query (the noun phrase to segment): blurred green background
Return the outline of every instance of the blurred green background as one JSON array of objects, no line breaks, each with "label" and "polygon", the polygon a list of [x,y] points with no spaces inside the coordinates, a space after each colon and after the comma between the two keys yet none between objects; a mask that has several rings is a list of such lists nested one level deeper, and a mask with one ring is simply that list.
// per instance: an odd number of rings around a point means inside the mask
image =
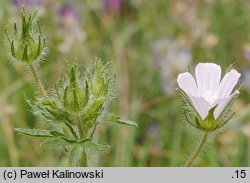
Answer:
[{"label": "blurred green background", "polygon": [[89,152],[89,166],[180,166],[195,146],[202,135],[187,125],[183,119],[182,107],[175,89],[177,74],[187,70],[188,65],[194,67],[197,62],[214,62],[220,65],[225,69],[231,64],[236,62],[236,69],[242,74],[241,81],[244,85],[240,96],[235,105],[236,115],[227,127],[218,134],[214,134],[201,157],[195,162],[194,166],[250,166],[250,20],[250,1],[246,0],[105,0],[12,0],[0,0],[0,102],[0,166],[67,166],[67,158],[61,149],[46,149],[39,146],[43,139],[30,139],[13,133],[12,129],[16,127],[27,128],[46,128],[45,124],[33,115],[25,99],[32,99],[39,93],[34,90],[32,79],[20,65],[11,63],[4,45],[4,28],[11,28],[14,22],[18,22],[22,2],[28,10],[32,12],[38,10],[38,18],[43,26],[47,40],[48,50],[48,55],[41,64],[40,70],[43,74],[43,82],[47,89],[52,88],[60,75],[64,73],[64,68],[77,59],[79,63],[87,67],[91,65],[96,57],[105,60],[111,61],[111,71],[117,74],[117,97],[110,106],[110,110],[127,118],[138,122],[138,128],[126,128],[107,126],[98,126],[98,135],[94,137],[98,142],[110,144],[111,150],[104,153]]}]

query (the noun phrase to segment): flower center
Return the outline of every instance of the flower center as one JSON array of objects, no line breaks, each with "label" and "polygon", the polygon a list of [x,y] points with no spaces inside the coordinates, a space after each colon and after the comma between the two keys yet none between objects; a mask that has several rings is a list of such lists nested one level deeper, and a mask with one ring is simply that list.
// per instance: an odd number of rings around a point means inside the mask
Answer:
[{"label": "flower center", "polygon": [[218,97],[217,93],[213,91],[209,90],[207,90],[206,92],[205,90],[204,96],[203,94],[204,99],[210,103],[210,104],[214,103],[214,102]]}]

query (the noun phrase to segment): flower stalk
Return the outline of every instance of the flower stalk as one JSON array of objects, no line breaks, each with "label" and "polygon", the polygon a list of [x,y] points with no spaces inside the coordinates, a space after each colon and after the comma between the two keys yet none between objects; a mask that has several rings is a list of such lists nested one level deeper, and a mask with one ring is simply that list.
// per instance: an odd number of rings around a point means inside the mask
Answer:
[{"label": "flower stalk", "polygon": [[38,88],[41,95],[41,96],[46,97],[47,97],[47,92],[46,92],[42,83],[41,80],[40,80],[36,70],[33,64],[29,64],[29,67],[33,76],[35,82]]},{"label": "flower stalk", "polygon": [[191,166],[194,161],[198,156],[202,150],[207,140],[208,134],[209,132],[208,131],[204,131],[203,134],[202,138],[200,142],[193,153],[192,153],[190,157],[186,162],[184,165],[184,167],[188,167]]},{"label": "flower stalk", "polygon": [[[79,132],[79,136],[80,138],[78,139],[82,140],[86,138],[87,138],[87,131],[84,131],[84,128],[83,128],[81,119],[79,115],[78,114],[77,119],[78,123],[77,124]],[[88,160],[86,151],[83,147],[82,150],[81,155],[79,161],[79,166],[82,167],[88,167]]]},{"label": "flower stalk", "polygon": [[88,167],[87,154],[85,149],[82,149],[82,152],[79,165],[81,167]]}]

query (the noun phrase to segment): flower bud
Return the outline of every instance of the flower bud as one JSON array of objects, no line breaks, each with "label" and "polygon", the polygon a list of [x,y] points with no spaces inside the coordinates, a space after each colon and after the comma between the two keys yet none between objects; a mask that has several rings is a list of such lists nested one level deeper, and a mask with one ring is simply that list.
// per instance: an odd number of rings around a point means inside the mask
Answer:
[{"label": "flower bud", "polygon": [[107,70],[107,66],[109,65],[104,65],[99,61],[97,61],[95,66],[95,70],[92,75],[91,73],[89,78],[90,86],[90,90],[93,95],[93,96],[98,97],[102,97],[106,98],[107,97],[110,85],[110,78],[108,77]]},{"label": "flower bud", "polygon": [[14,32],[13,36],[9,36],[9,35],[6,29],[5,31],[8,41],[10,49],[11,55],[14,59],[23,63],[28,63],[28,64],[36,61],[39,60],[44,53],[45,47],[45,40],[42,36],[41,29],[39,22],[38,21],[35,25],[33,22],[37,12],[33,14],[26,15],[26,13],[24,9],[22,9],[21,14],[21,30],[18,30],[17,24],[15,22],[14,27]]},{"label": "flower bud", "polygon": [[41,116],[47,120],[48,121],[57,122],[61,122],[68,118],[69,117],[69,113],[65,110],[64,109],[64,108],[60,106],[60,104],[55,101],[51,98],[45,97],[47,98],[40,98],[38,99],[33,103],[32,104],[30,103],[33,109],[36,114]]},{"label": "flower bud", "polygon": [[69,83],[65,86],[63,96],[63,104],[66,109],[72,111],[77,112],[82,110],[84,106],[88,101],[88,100],[89,93],[88,86],[87,80],[85,83],[81,83],[79,80],[78,72],[77,71],[78,67],[75,63],[75,65],[73,65],[68,73]]},{"label": "flower bud", "polygon": [[97,61],[92,69],[86,73],[83,77],[79,75],[78,70],[78,65],[76,64],[70,67],[66,75],[59,80],[56,85],[52,93],[47,97],[39,98],[32,106],[35,112],[49,121],[54,121],[59,122],[66,121],[72,124],[77,124],[80,119],[84,126],[88,128],[92,127],[96,122],[96,121],[104,112],[107,105],[112,92],[111,89],[112,79],[109,75],[107,71],[107,65],[103,64],[101,61]]}]

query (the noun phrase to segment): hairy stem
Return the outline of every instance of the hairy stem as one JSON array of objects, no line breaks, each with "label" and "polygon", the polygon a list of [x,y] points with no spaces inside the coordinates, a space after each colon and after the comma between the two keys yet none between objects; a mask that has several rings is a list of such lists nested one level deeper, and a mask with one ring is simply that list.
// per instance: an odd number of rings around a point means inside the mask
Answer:
[{"label": "hairy stem", "polygon": [[205,144],[208,136],[208,132],[206,131],[204,131],[201,141],[195,150],[187,161],[184,165],[184,167],[189,167],[197,157],[201,151]]},{"label": "hairy stem", "polygon": [[79,165],[82,167],[88,167],[87,154],[85,148],[83,148],[82,151],[82,156],[81,156]]},{"label": "hairy stem", "polygon": [[47,97],[47,94],[43,86],[43,84],[42,84],[40,79],[39,78],[35,68],[33,64],[29,64],[31,72],[34,78],[36,84],[37,84],[39,91],[41,95],[41,96],[46,97]]},{"label": "hairy stem", "polygon": [[[81,137],[78,139],[82,140],[86,138],[87,138],[87,133],[85,129],[82,125],[82,121],[79,115],[77,117],[77,124],[79,133],[79,137]],[[87,167],[88,166],[87,157],[86,149],[84,148],[82,148],[82,152],[81,157],[79,161],[79,166],[83,167]]]},{"label": "hairy stem", "polygon": [[79,115],[77,115],[77,125],[79,133],[79,137],[81,137],[78,139],[83,140],[85,134],[83,132],[82,122]]}]

